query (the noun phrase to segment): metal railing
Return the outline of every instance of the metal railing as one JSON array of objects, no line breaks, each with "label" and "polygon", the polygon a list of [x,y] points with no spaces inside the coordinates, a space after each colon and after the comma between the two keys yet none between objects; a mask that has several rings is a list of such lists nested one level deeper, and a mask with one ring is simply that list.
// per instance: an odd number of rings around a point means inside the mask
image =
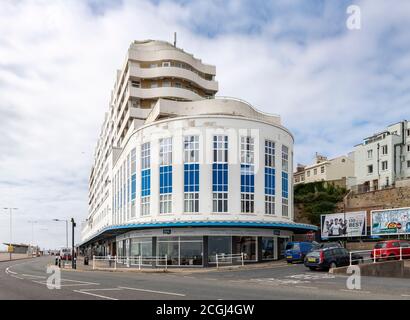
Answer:
[{"label": "metal railing", "polygon": [[240,261],[242,266],[244,266],[244,253],[239,253],[241,254],[216,254],[216,267],[219,268],[220,264],[232,264],[233,262],[233,260],[238,260]]},{"label": "metal railing", "polygon": [[[137,268],[140,270],[143,268],[150,267],[154,268],[159,267],[163,267],[166,271],[168,268],[168,256],[143,256],[93,256],[92,266],[93,270],[102,269],[113,268],[115,271],[119,268]],[[101,265],[102,263],[104,266],[103,268]]]},{"label": "metal railing", "polygon": [[401,261],[404,259],[410,259],[410,247],[396,247],[392,248],[376,248],[369,250],[363,250],[353,251],[349,252],[349,265],[364,263],[375,263],[383,261],[392,260],[397,260]]}]

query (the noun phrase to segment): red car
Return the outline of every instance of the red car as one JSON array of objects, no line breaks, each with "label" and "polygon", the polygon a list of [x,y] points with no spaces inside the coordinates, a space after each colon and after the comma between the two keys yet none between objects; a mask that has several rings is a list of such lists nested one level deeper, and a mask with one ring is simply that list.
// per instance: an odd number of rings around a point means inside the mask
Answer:
[{"label": "red car", "polygon": [[386,241],[382,241],[377,243],[371,253],[371,258],[377,261],[384,260],[400,260],[400,250],[403,259],[410,258],[410,241],[402,240],[388,240]]}]

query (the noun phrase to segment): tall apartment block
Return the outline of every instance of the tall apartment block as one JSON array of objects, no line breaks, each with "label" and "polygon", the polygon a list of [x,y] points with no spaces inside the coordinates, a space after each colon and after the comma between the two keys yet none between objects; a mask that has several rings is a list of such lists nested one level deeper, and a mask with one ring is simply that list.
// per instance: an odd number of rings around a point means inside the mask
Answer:
[{"label": "tall apartment block", "polygon": [[314,226],[293,222],[293,136],[281,123],[280,116],[262,113],[241,99],[214,97],[218,90],[215,67],[207,64],[167,42],[150,40],[132,42],[122,69],[118,71],[110,102],[95,150],[95,160],[89,180],[89,214],[83,228],[80,249],[87,255],[111,255],[127,257],[144,256],[167,257],[169,266],[206,266],[215,263],[216,254],[243,254],[247,262],[279,259],[286,244],[295,234],[316,230]]}]

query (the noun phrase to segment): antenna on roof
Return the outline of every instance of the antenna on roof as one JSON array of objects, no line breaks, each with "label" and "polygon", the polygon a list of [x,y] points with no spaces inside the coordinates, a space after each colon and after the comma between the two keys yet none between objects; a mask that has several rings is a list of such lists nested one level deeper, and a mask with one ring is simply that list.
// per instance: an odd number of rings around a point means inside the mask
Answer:
[{"label": "antenna on roof", "polygon": [[174,47],[176,47],[177,39],[177,34],[178,33],[174,32]]}]

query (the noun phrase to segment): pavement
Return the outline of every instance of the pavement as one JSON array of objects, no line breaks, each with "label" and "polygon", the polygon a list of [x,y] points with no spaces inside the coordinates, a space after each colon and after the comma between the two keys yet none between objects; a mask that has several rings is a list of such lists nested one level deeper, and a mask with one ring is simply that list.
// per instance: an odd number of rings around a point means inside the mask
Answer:
[{"label": "pavement", "polygon": [[[32,258],[25,254],[19,254],[13,253],[12,256],[12,260],[18,260]],[[6,252],[0,252],[0,262],[6,261],[10,261],[10,254]]]},{"label": "pavement", "polygon": [[278,262],[268,267],[256,268],[237,268],[230,270],[187,270],[183,272],[145,273],[134,272],[78,271],[61,270],[61,289],[47,289],[47,282],[47,265],[53,264],[53,257],[41,257],[29,260],[6,262],[0,263],[0,299],[90,300],[246,300],[261,300],[284,299],[288,300],[303,299],[346,299],[353,300],[368,299],[399,299],[410,300],[410,279],[366,277],[361,277],[361,290],[348,290],[346,284],[347,276],[330,274],[326,272],[310,271],[300,264],[289,265],[282,262]]}]

